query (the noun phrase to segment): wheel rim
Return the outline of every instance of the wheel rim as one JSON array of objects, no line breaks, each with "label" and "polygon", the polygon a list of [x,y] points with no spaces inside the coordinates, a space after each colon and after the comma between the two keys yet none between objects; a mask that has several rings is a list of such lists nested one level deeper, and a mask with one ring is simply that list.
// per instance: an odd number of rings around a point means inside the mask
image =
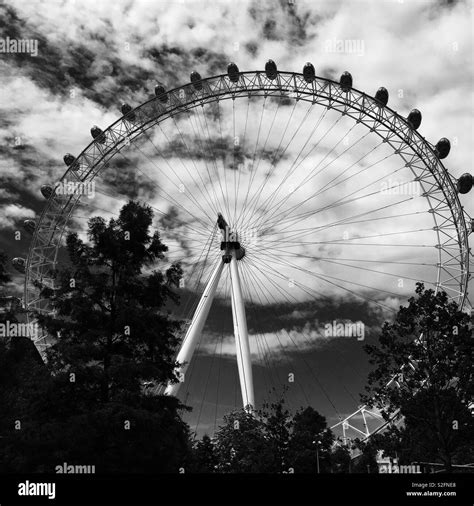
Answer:
[{"label": "wheel rim", "polygon": [[[462,306],[466,299],[469,265],[468,233],[462,208],[452,179],[436,155],[434,147],[419,135],[403,118],[387,107],[383,107],[373,98],[352,88],[348,91],[342,90],[339,83],[316,77],[312,83],[307,83],[302,74],[278,72],[274,79],[267,78],[264,72],[240,72],[238,82],[231,82],[226,74],[202,80],[200,91],[192,83],[166,93],[169,101],[165,104],[159,95],[133,110],[118,120],[104,132],[105,142],[101,144],[95,141],[89,144],[62,177],[60,181],[79,181],[83,183],[93,181],[121,150],[156,126],[184,112],[219,101],[255,97],[287,99],[304,102],[317,106],[323,106],[368,128],[370,132],[376,134],[407,164],[422,188],[434,219],[438,241],[438,274],[436,282],[436,289],[442,288]],[[25,303],[30,310],[50,311],[47,301],[39,299],[35,282],[54,284],[53,274],[58,258],[58,251],[69,221],[81,200],[81,196],[60,197],[53,193],[42,214],[35,231],[28,257],[25,280]],[[335,424],[333,428],[352,429],[368,436],[374,429],[368,428],[366,417],[373,417],[378,420],[377,415],[364,406]],[[361,430],[350,422],[357,415],[361,415],[365,429]],[[36,343],[40,351],[49,344],[47,336],[42,336]],[[232,212],[229,205],[227,212]]]}]

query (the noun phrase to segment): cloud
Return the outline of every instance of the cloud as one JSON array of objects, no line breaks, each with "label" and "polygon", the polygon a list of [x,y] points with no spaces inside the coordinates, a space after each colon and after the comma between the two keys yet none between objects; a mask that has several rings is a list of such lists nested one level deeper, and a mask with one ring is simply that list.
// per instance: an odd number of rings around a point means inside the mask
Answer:
[{"label": "cloud", "polygon": [[0,216],[0,229],[13,229],[19,226],[19,220],[34,217],[35,215],[34,211],[23,206],[15,204],[10,204],[2,207],[2,216]]},{"label": "cloud", "polygon": [[[104,128],[119,116],[118,107],[123,100],[135,105],[150,98],[157,81],[170,89],[188,81],[191,70],[198,70],[203,77],[225,72],[228,61],[236,61],[241,70],[262,68],[267,58],[273,58],[281,69],[300,70],[306,61],[314,61],[317,74],[337,78],[344,69],[352,71],[355,86],[372,94],[382,84],[390,91],[389,105],[405,115],[416,105],[423,113],[422,133],[433,143],[442,135],[452,139],[452,152],[445,163],[456,176],[472,168],[470,141],[473,123],[465,103],[472,84],[472,35],[469,25],[469,3],[385,2],[381,5],[340,2],[194,2],[81,2],[51,2],[40,10],[37,2],[2,4],[2,26],[11,37],[38,39],[38,57],[22,54],[1,55],[5,71],[1,82],[9,101],[1,106],[0,136],[3,145],[0,172],[6,184],[2,191],[8,199],[28,194],[31,204],[23,218],[42,208],[39,186],[59,180],[65,169],[61,159],[65,152],[79,153],[90,141],[89,129],[94,123]],[[376,140],[358,140],[365,132],[344,119],[333,127],[336,115],[329,111],[318,125],[320,111],[289,100],[224,101],[171,118],[123,151],[97,179],[98,196],[81,204],[71,224],[83,233],[88,218],[99,212],[112,217],[128,198],[138,198],[152,205],[161,226],[170,221],[179,207],[181,226],[165,227],[162,239],[170,243],[170,262],[186,254],[188,266],[198,265],[209,273],[211,265],[197,261],[199,244],[209,237],[217,212],[224,212],[231,223],[237,208],[245,205],[248,211],[241,214],[241,232],[257,232],[246,244],[248,261],[242,264],[243,275],[249,276],[248,297],[299,303],[309,298],[364,297],[387,314],[413,290],[416,279],[434,280],[435,243],[424,201],[380,194],[381,185],[388,180],[410,181],[410,170],[402,171],[382,147],[371,153]],[[474,204],[465,200],[465,208],[473,214]],[[350,50],[354,41],[359,42],[356,54]],[[218,252],[219,236],[211,244]],[[334,50],[340,40],[344,51]],[[194,285],[188,270],[188,285]],[[287,169],[289,177],[279,177]]]},{"label": "cloud", "polygon": [[[365,334],[356,334],[356,327],[352,327],[354,331],[353,335],[337,335],[332,333],[333,321],[327,322],[317,326],[312,322],[307,321],[303,327],[281,328],[275,331],[263,333],[249,333],[248,337],[252,362],[254,364],[265,365],[269,359],[274,363],[278,363],[292,355],[299,354],[303,355],[322,348],[335,340],[340,341],[351,339],[358,341],[365,339]],[[219,347],[219,356],[228,358],[236,356],[236,347],[234,334],[233,335],[215,336],[213,340],[222,339],[222,343]],[[216,345],[212,342],[207,342],[200,345],[199,352],[213,355],[216,351]],[[349,326],[359,324],[348,320],[339,320],[338,324]],[[331,332],[326,332],[326,325],[330,326]],[[366,328],[364,332],[368,334],[370,329]]]}]

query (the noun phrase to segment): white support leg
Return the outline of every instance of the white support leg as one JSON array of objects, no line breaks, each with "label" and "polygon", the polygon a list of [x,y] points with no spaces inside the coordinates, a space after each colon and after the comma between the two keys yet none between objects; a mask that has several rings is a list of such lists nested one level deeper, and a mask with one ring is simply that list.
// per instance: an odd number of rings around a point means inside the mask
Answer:
[{"label": "white support leg", "polygon": [[235,251],[233,251],[230,265],[232,300],[232,306],[237,356],[237,360],[244,408],[248,409],[252,409],[255,405],[251,358],[249,345],[247,325],[243,298]]},{"label": "white support leg", "polygon": [[203,293],[190,325],[186,333],[176,360],[183,365],[175,370],[176,375],[180,378],[180,382],[176,383],[169,383],[164,391],[165,395],[176,395],[184,378],[185,374],[202,331],[215,295],[218,284],[224,265],[222,258],[220,256],[218,262]]},{"label": "white support leg", "polygon": [[[233,321],[234,332],[235,338],[236,348],[238,351],[238,335],[237,331],[238,327],[237,318],[237,313],[235,303],[233,290],[231,288],[231,305]],[[239,359],[239,355],[237,350],[237,361],[238,365],[239,383],[241,386],[242,390],[245,383],[243,373],[243,369],[241,366],[241,362]],[[242,396],[243,404],[245,408],[245,398],[243,394]]]}]

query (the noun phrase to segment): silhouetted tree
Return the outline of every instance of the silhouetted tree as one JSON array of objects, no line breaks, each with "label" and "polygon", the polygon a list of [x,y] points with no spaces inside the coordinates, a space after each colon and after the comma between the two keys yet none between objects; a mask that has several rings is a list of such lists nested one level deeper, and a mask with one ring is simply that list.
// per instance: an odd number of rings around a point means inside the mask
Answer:
[{"label": "silhouetted tree", "polygon": [[[422,283],[417,283],[416,297],[410,297],[407,307],[401,307],[393,323],[385,323],[377,345],[365,346],[370,362],[376,367],[369,375],[368,394],[363,401],[378,406],[387,419],[398,410],[405,420],[405,428],[398,432],[400,444],[399,451],[403,450],[413,458],[435,458],[444,464],[446,470],[451,470],[454,456],[462,454],[462,447],[473,443],[466,439],[468,431],[472,431],[472,420],[467,407],[474,397],[474,378],[472,366],[473,339],[469,315],[459,310],[457,304],[449,299],[446,293],[425,289]],[[394,446],[393,432],[389,443]],[[397,381],[388,382],[395,376]]]},{"label": "silhouetted tree", "polygon": [[158,232],[151,235],[149,231],[153,214],[150,208],[131,202],[123,207],[117,220],[111,219],[108,225],[102,217],[91,218],[88,233],[91,244],[85,244],[75,233],[67,237],[67,246],[72,265],[58,273],[58,286],[54,291],[44,287],[43,294],[49,297],[56,312],[55,316],[38,314],[39,321],[53,335],[59,335],[56,344],[48,350],[48,360],[56,372],[75,373],[76,381],[88,390],[88,403],[104,403],[140,391],[143,381],[165,382],[174,378],[174,350],[178,343],[177,332],[180,324],[172,320],[162,308],[169,299],[176,302],[178,298],[171,288],[177,286],[182,273],[179,265],[172,265],[164,273],[156,269],[148,275],[142,275],[143,268],[153,266],[164,257],[167,247],[161,243]]},{"label": "silhouetted tree", "polygon": [[356,440],[354,443],[354,448],[359,450],[360,452],[356,458],[351,461],[351,473],[378,473],[379,471],[377,460],[377,456],[380,446],[380,445],[375,435],[373,437],[365,441]]},{"label": "silhouetted tree", "polygon": [[293,425],[293,418],[290,412],[285,406],[285,397],[286,389],[283,394],[277,401],[264,403],[262,409],[258,411],[258,415],[262,421],[265,434],[266,446],[265,454],[261,457],[265,459],[267,472],[272,472],[276,473],[287,472],[291,466],[289,452],[289,448]]},{"label": "silhouetted tree", "polygon": [[251,473],[266,472],[270,469],[270,465],[264,460],[268,446],[265,436],[265,432],[264,425],[261,419],[253,414],[242,409],[243,410],[233,411],[224,417],[224,423],[217,431],[215,437],[215,451],[218,462],[218,467],[216,471],[226,473]]},{"label": "silhouetted tree", "polygon": [[330,458],[334,437],[332,433],[327,427],[326,418],[311,407],[307,407],[297,412],[294,416],[292,436],[290,442],[288,460],[295,473],[316,473],[319,465],[319,473],[330,472],[331,468]]},{"label": "silhouetted tree", "polygon": [[189,428],[181,419],[180,410],[185,409],[176,398],[152,395],[153,389],[144,389],[144,381],[156,384],[174,379],[174,349],[178,342],[176,335],[180,323],[172,320],[164,308],[167,300],[179,300],[173,289],[182,274],[179,265],[172,265],[164,273],[156,269],[157,263],[162,260],[167,249],[161,242],[158,233],[150,234],[153,213],[149,207],[130,202],[122,208],[118,218],[106,222],[100,217],[89,220],[88,245],[73,233],[66,238],[70,265],[58,272],[55,290],[42,286],[42,296],[49,298],[55,314],[37,314],[40,324],[56,337],[55,343],[47,350],[47,371],[43,366],[41,378],[35,378],[36,372],[25,371],[36,384],[23,389],[14,406],[12,415],[23,423],[19,432],[11,428],[6,434],[2,466],[8,471],[51,471],[62,462],[96,465],[96,472],[177,472],[189,456],[190,446]]},{"label": "silhouetted tree", "polygon": [[285,406],[284,397],[276,401],[265,403],[262,409],[251,412],[240,410],[232,412],[224,418],[224,423],[218,430],[214,438],[214,454],[218,461],[217,472],[283,473],[316,473],[319,464],[320,472],[331,472],[331,459],[334,436],[327,427],[325,418],[311,407],[303,408],[293,416]]},{"label": "silhouetted tree", "polygon": [[333,449],[330,457],[331,465],[331,472],[336,473],[347,473],[351,472],[351,455],[349,450],[346,446],[340,445],[336,445]]},{"label": "silhouetted tree", "polygon": [[202,439],[196,442],[193,449],[193,455],[191,472],[199,473],[208,473],[215,472],[218,465],[218,461],[213,441],[206,433],[202,438]]},{"label": "silhouetted tree", "polygon": [[[20,450],[21,438],[28,426],[28,413],[34,411],[35,404],[42,394],[44,381],[48,379],[48,375],[40,356],[30,338],[18,335],[14,337],[0,337],[0,404],[1,408],[0,425],[0,473],[22,469],[21,465],[23,457]],[[6,306],[0,307],[0,324],[15,324],[19,322],[16,312],[15,304],[11,305],[6,290],[6,286],[11,279],[6,269],[7,257],[5,253],[0,252],[0,294],[6,302]],[[14,440],[18,444],[12,444]],[[9,462],[14,463],[10,467]]]}]

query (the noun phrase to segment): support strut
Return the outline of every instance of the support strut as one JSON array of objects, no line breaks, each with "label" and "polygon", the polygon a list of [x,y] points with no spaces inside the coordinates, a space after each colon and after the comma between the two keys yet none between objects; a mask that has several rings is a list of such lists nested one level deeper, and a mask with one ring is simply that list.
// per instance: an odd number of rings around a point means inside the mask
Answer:
[{"label": "support strut", "polygon": [[176,395],[184,378],[187,369],[198,341],[200,337],[215,295],[218,284],[224,265],[222,258],[218,258],[218,262],[204,291],[190,325],[185,336],[180,350],[176,359],[182,365],[174,371],[180,380],[178,383],[169,383],[165,391],[165,395]]},{"label": "support strut", "polygon": [[238,368],[242,395],[244,409],[251,410],[255,405],[251,360],[245,309],[240,280],[237,263],[236,252],[233,250],[230,264],[232,303],[232,308]]}]

